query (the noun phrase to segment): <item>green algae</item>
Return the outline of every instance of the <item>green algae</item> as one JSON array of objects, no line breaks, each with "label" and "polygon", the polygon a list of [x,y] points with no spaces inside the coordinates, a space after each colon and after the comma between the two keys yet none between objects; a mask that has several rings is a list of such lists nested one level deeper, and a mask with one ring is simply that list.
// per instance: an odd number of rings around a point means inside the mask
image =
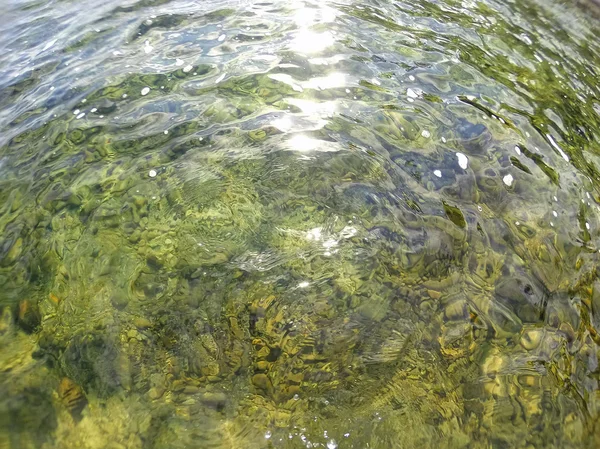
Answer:
[{"label": "green algae", "polygon": [[[266,15],[256,18],[251,9],[163,14],[123,31],[128,45],[144,52],[146,38],[161,52],[170,53],[167,38],[181,45],[160,64],[119,72],[76,89],[86,96],[66,101],[62,111],[55,100],[10,117],[0,154],[0,287],[0,371],[0,447],[18,448],[341,447],[466,448],[597,447],[599,431],[598,349],[599,338],[598,233],[598,110],[596,21],[585,21],[576,35],[569,34],[559,16],[533,2],[464,4],[450,1],[445,3],[336,5],[337,18],[308,28],[315,33],[337,30],[338,37],[320,60],[285,47],[303,21],[276,23],[292,10],[256,5]],[[260,52],[259,42],[280,45],[277,64],[265,68],[222,57],[219,35],[238,35],[243,27],[247,36],[228,43],[239,58]],[[21,98],[61,65],[57,61],[1,89],[0,105]],[[112,35],[118,27],[93,38],[89,33],[63,51],[68,55]],[[170,3],[156,0],[115,9],[117,15],[136,19],[134,12]],[[189,56],[188,35],[206,37],[207,47]],[[54,113],[37,126],[23,126],[46,110]],[[526,21],[517,26],[509,11]],[[307,10],[326,15],[315,4]]]}]

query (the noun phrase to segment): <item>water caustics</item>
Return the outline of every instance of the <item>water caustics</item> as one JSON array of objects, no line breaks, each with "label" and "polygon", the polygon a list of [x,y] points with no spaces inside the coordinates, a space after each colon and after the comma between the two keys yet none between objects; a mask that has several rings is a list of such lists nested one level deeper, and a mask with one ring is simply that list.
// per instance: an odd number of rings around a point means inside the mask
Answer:
[{"label": "water caustics", "polygon": [[593,5],[533,0],[343,1],[153,0],[61,1],[9,0],[0,9],[0,139],[0,447],[57,449],[300,448],[594,448],[600,446],[600,264],[600,23]]}]

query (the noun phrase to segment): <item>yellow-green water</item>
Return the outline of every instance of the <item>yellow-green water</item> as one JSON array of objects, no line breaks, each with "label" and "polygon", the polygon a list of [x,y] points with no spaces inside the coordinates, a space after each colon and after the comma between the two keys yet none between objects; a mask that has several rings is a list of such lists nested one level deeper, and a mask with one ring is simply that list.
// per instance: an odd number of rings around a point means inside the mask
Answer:
[{"label": "yellow-green water", "polygon": [[595,448],[600,446],[600,265],[600,21],[593,5],[549,1],[264,1],[43,1],[5,0],[0,9],[0,448],[62,449],[334,448]]}]

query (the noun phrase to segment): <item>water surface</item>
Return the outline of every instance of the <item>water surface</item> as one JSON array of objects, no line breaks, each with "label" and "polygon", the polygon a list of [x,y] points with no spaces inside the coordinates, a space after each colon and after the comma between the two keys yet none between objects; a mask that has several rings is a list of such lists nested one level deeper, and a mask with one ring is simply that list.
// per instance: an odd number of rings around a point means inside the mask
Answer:
[{"label": "water surface", "polygon": [[297,448],[594,448],[600,446],[600,267],[600,23],[592,7],[549,1],[281,1],[79,0],[45,1],[5,0],[0,7],[0,409],[0,448],[86,449]]}]

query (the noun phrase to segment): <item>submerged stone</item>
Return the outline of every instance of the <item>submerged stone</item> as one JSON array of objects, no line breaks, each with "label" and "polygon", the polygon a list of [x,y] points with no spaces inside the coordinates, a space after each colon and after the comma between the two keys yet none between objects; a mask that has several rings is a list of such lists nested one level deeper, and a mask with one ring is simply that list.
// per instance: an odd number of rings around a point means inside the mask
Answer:
[{"label": "submerged stone", "polygon": [[[352,447],[389,448],[599,448],[598,360],[600,339],[599,252],[600,190],[597,68],[600,64],[594,16],[571,5],[548,1],[492,2],[320,2],[282,7],[264,2],[237,2],[234,8],[218,9],[215,2],[140,1],[92,10],[76,0],[61,3],[60,15],[48,2],[5,2],[0,37],[7,47],[0,70],[0,342],[0,448],[128,449]],[[39,30],[63,30],[41,43]]]}]

